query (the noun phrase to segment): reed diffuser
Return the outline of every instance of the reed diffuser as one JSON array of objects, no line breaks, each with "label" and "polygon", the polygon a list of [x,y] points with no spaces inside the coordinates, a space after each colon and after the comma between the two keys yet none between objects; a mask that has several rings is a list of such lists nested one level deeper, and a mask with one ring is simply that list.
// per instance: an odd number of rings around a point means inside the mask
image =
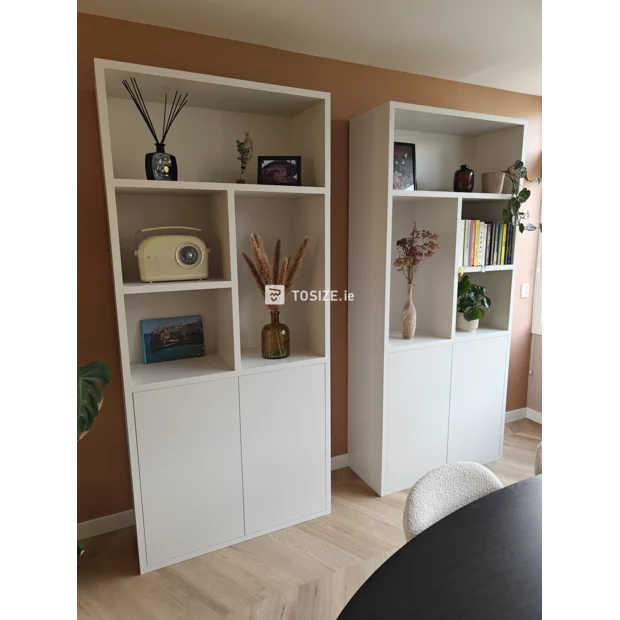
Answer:
[{"label": "reed diffuser", "polygon": [[156,152],[145,154],[145,167],[147,179],[152,180],[163,180],[174,181],[178,180],[178,170],[175,156],[165,152],[165,140],[172,125],[180,112],[186,106],[188,94],[181,95],[176,91],[169,109],[167,105],[167,93],[165,97],[161,139],[157,134],[136,79],[132,77],[129,81],[125,79],[122,83],[130,95],[155,141]]},{"label": "reed diffuser", "polygon": [[[302,263],[309,244],[308,237],[304,238],[293,260],[289,257],[281,258],[281,239],[277,240],[275,247],[273,264],[271,266],[265,252],[261,236],[251,234],[250,238],[255,261],[254,263],[246,253],[242,254],[256,282],[262,296],[264,296],[266,287],[272,285],[284,286],[284,297],[290,291],[298,278]],[[271,314],[271,322],[262,328],[261,337],[261,345],[262,357],[268,359],[282,359],[290,356],[290,332],[287,326],[279,322],[280,304],[266,304]]]}]

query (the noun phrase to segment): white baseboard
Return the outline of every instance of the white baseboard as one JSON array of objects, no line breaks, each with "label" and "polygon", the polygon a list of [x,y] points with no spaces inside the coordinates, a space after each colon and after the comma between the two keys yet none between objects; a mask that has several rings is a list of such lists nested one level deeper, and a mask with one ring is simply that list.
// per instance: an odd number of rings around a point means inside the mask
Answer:
[{"label": "white baseboard", "polygon": [[344,468],[348,466],[348,454],[343,454],[331,458],[331,470],[333,471],[339,469]]},{"label": "white baseboard", "polygon": [[522,419],[529,419],[538,423],[542,425],[542,413],[528,407],[506,412],[505,417],[505,422],[507,423],[516,421]]},{"label": "white baseboard", "polygon": [[533,409],[528,407],[527,410],[527,418],[542,425],[542,412],[539,412]]},{"label": "white baseboard", "polygon": [[521,419],[525,419],[527,416],[527,407],[523,408],[506,412],[505,417],[505,422],[508,423],[516,421]]},{"label": "white baseboard", "polygon": [[109,515],[96,519],[77,524],[77,539],[81,540],[120,529],[131,526],[135,524],[135,518],[133,509],[123,512]]}]

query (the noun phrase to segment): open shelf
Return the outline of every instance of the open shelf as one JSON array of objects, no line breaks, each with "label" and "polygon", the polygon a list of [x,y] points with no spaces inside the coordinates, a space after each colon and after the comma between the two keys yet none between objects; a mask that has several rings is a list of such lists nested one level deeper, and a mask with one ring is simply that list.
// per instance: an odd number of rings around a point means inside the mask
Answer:
[{"label": "open shelf", "polygon": [[[304,237],[309,237],[309,245],[298,280],[293,288],[300,291],[322,291],[327,289],[328,276],[325,263],[326,237],[326,201],[323,195],[286,197],[270,199],[243,194],[235,195],[235,216],[239,306],[240,346],[242,351],[256,349],[260,344],[262,327],[270,321],[269,312],[241,253],[252,256],[250,233],[256,233],[262,237],[267,255],[272,260],[276,240],[280,238],[282,256],[293,257]],[[290,292],[280,310],[280,321],[289,327],[292,352],[312,351],[321,357],[326,353],[327,302],[296,299]],[[274,363],[265,359],[267,366]]]},{"label": "open shelf", "polygon": [[388,351],[391,353],[432,346],[437,346],[450,343],[452,339],[440,337],[434,335],[426,334],[417,330],[413,339],[407,340],[402,337],[400,330],[391,330],[389,334]]},{"label": "open shelf", "polygon": [[[197,290],[155,291],[145,295],[124,295],[125,310],[132,383],[133,387],[147,385],[151,387],[163,383],[160,387],[194,381],[206,376],[234,370],[234,343],[232,311],[232,288],[226,288]],[[201,316],[204,339],[204,357],[145,364],[143,360],[143,337],[141,327],[141,320],[183,317],[186,316]]]},{"label": "open shelf", "polygon": [[256,370],[262,372],[268,370],[281,370],[287,367],[308,365],[325,361],[325,357],[308,349],[292,350],[291,354],[288,358],[277,360],[266,359],[262,357],[260,347],[250,347],[241,350],[241,368],[244,372]]},{"label": "open shelf", "polygon": [[199,280],[172,282],[156,282],[152,283],[138,282],[126,282],[123,286],[124,295],[187,291],[231,288],[232,284],[230,280],[218,279],[212,280]]},{"label": "open shelf", "polygon": [[514,270],[514,264],[507,265],[498,265],[476,266],[461,267],[463,273],[482,273],[496,271],[507,271]]},{"label": "open shelf", "polygon": [[325,187],[297,186],[284,186],[248,184],[184,181],[160,181],[136,179],[115,179],[114,185],[117,195],[129,195],[133,194],[144,195],[207,195],[219,192],[231,190],[241,195],[266,197],[316,195],[325,195]]},{"label": "open shelf", "polygon": [[[140,67],[136,72],[111,65],[104,70],[105,92],[114,178],[119,179],[144,179],[144,155],[154,150],[154,141],[122,82],[129,77],[136,77],[154,126],[158,128],[162,126],[165,95],[169,100],[175,91],[188,94],[186,105],[174,122],[166,139],[166,152],[176,156],[179,181],[161,183],[170,186],[190,182],[212,182],[216,185],[234,186],[240,170],[235,141],[249,132],[254,144],[254,155],[245,174],[246,182],[255,183],[258,175],[258,156],[298,156],[302,157],[301,180],[304,185],[320,187],[325,185],[325,165],[327,153],[326,130],[329,122],[328,99],[324,93],[291,89],[287,92],[264,85],[191,74],[184,78],[154,74],[148,67]],[[205,187],[204,191],[221,191],[221,187]],[[187,187],[187,191],[203,191],[203,188]]]},{"label": "open shelf", "polygon": [[[230,257],[229,212],[227,192],[203,193],[184,193],[173,195],[165,192],[151,194],[131,193],[116,195],[120,251],[125,293],[180,290],[196,290],[214,288],[211,282],[231,279]],[[202,283],[196,281],[186,282],[144,284],[140,285],[138,262],[135,252],[141,241],[149,235],[168,235],[171,234],[184,234],[198,237],[204,240],[209,250],[208,261],[208,278]],[[188,231],[166,228],[179,226],[193,227],[202,231]],[[164,227],[161,231],[150,231],[140,235],[141,229]],[[166,181],[159,185],[170,185]]]},{"label": "open shelf", "polygon": [[472,332],[468,332],[455,330],[454,341],[455,343],[468,342],[474,340],[490,338],[504,336],[509,334],[509,330],[490,327],[480,326],[478,329]]},{"label": "open shelf", "polygon": [[456,226],[458,214],[458,198],[423,198],[410,203],[395,201],[392,210],[391,234],[389,238],[390,256],[389,317],[389,331],[398,333],[400,326],[400,318],[407,292],[407,281],[403,274],[397,271],[393,264],[397,256],[396,241],[410,234],[415,221],[418,230],[427,229],[437,234],[440,247],[433,257],[424,262],[414,277],[413,300],[417,314],[417,333],[428,334],[449,339],[452,333],[452,312],[454,291],[455,247],[457,233]]},{"label": "open shelf", "polygon": [[502,201],[510,199],[511,194],[470,193],[447,191],[406,190],[393,190],[392,195],[395,200],[417,200],[427,198],[461,198],[465,201],[494,200],[498,200]]},{"label": "open shelf", "polygon": [[200,382],[220,374],[231,373],[234,369],[215,353],[203,357],[149,364],[137,363],[130,364],[133,391],[136,392]]}]

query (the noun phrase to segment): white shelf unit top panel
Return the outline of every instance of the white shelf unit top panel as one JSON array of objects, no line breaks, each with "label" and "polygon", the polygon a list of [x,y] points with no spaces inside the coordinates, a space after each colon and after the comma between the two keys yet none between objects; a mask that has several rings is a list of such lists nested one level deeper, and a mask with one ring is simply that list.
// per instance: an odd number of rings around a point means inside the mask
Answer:
[{"label": "white shelf unit top panel", "polygon": [[496,265],[478,266],[474,266],[462,267],[463,273],[481,273],[499,271],[509,271],[514,270],[514,265],[510,264],[511,265]]},{"label": "white shelf unit top panel", "polygon": [[309,195],[323,195],[327,192],[324,187],[295,186],[276,186],[252,184],[223,183],[182,181],[158,181],[135,179],[116,179],[114,185],[117,194],[162,195],[207,195],[219,192],[231,190],[239,195],[251,197],[291,197]]},{"label": "white shelf unit top panel", "polygon": [[444,338],[433,335],[426,334],[422,332],[416,332],[413,339],[407,340],[403,338],[400,331],[396,330],[391,330],[389,334],[388,351],[390,353],[405,351],[420,348],[425,348],[431,346],[438,346],[452,343],[450,338]]},{"label": "white shelf unit top panel", "polygon": [[260,347],[253,347],[241,349],[241,374],[253,374],[253,372],[261,372],[273,370],[281,370],[293,366],[302,366],[326,362],[325,357],[308,349],[292,350],[288,358],[276,360],[266,359],[262,357]]},{"label": "white shelf unit top panel", "polygon": [[512,118],[474,113],[410,104],[392,102],[394,109],[394,126],[395,130],[416,131],[437,134],[465,136],[474,137],[525,125],[524,121]]},{"label": "white shelf unit top panel", "polygon": [[392,190],[392,196],[394,200],[403,201],[410,200],[412,201],[431,198],[461,198],[465,201],[476,201],[497,200],[502,201],[510,199],[511,195],[509,194],[470,193],[444,191],[410,190]]},{"label": "white shelf unit top panel", "polygon": [[123,291],[125,295],[154,293],[187,291],[216,289],[231,288],[233,283],[229,280],[217,279],[211,280],[200,280],[173,282],[156,282],[152,283],[138,282],[126,282],[123,286]]},{"label": "white shelf unit top panel", "polygon": [[489,327],[480,326],[478,329],[472,332],[468,332],[456,330],[453,341],[456,344],[463,342],[468,342],[474,340],[498,337],[509,335],[509,330],[500,329]]},{"label": "white shelf unit top panel", "polygon": [[132,388],[134,392],[144,391],[153,389],[183,385],[191,383],[197,383],[208,379],[219,378],[223,375],[233,372],[233,368],[215,353],[203,357],[148,364],[135,362],[130,365],[131,372]]},{"label": "white shelf unit top panel", "polygon": [[121,98],[130,100],[130,96],[122,84],[122,80],[133,77],[137,78],[145,102],[162,103],[167,93],[169,102],[176,89],[181,93],[188,93],[188,105],[218,110],[268,115],[292,118],[305,111],[321,100],[326,101],[329,97],[328,93],[273,85],[195,73],[109,61],[105,61],[106,93],[108,97]]}]

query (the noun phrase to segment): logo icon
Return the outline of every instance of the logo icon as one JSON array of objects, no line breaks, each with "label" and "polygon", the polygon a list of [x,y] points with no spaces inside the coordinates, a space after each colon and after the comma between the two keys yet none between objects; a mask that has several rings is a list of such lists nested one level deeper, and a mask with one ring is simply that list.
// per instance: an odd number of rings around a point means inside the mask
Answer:
[{"label": "logo icon", "polygon": [[283,305],[285,302],[285,285],[265,285],[265,305]]}]

